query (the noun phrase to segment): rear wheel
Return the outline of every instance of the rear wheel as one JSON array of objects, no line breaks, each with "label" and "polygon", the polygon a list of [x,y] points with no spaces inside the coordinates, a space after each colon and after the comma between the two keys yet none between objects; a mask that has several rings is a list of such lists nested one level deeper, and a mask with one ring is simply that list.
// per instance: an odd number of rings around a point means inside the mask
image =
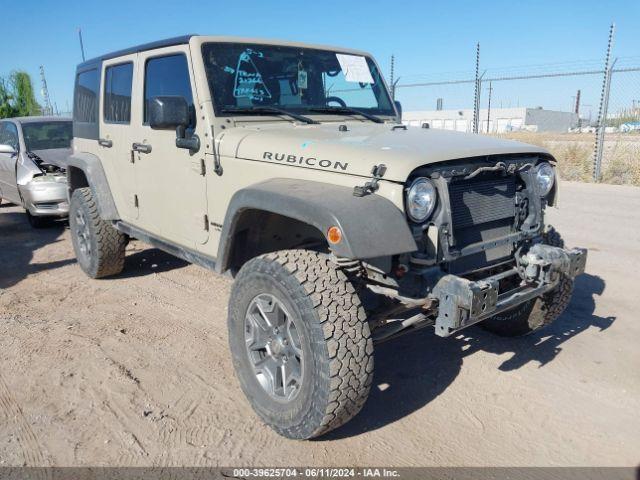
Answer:
[{"label": "rear wheel", "polygon": [[360,411],[368,396],[373,374],[373,345],[365,313],[357,293],[344,273],[333,264],[328,255],[302,250],[290,250],[262,255],[251,260],[240,269],[233,287],[229,304],[229,341],[234,365],[241,387],[255,411],[267,425],[286,438],[307,439],[321,435],[345,423]]},{"label": "rear wheel", "polygon": [[71,198],[69,221],[72,241],[78,262],[82,270],[91,278],[102,278],[120,273],[124,267],[126,236],[117,230],[109,223],[101,219],[98,209],[90,188],[79,188],[74,191]]},{"label": "rear wheel", "polygon": [[[520,305],[512,309],[492,317],[480,323],[479,327],[501,336],[512,337],[527,335],[537,331],[552,323],[564,312],[570,301],[573,292],[574,282],[571,278],[562,275],[556,287],[552,290],[541,296]],[[560,234],[551,226],[544,236],[544,240],[546,244],[562,248],[565,246]]]}]

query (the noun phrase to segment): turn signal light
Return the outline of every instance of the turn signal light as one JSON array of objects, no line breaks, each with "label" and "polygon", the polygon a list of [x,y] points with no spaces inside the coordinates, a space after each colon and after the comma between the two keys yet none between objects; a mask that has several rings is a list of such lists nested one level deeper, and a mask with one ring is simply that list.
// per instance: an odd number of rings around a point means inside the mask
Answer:
[{"label": "turn signal light", "polygon": [[330,244],[338,244],[342,239],[342,233],[339,227],[335,226],[333,226],[328,229],[327,234],[327,238]]}]

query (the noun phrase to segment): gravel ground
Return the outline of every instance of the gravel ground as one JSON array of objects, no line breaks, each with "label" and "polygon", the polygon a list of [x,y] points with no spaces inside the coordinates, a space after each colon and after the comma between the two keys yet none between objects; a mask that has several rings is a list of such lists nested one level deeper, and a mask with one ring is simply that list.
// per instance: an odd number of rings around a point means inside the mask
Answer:
[{"label": "gravel ground", "polygon": [[579,278],[569,310],[548,330],[523,339],[500,339],[473,327],[454,338],[442,339],[427,330],[382,345],[375,350],[376,374],[372,393],[363,411],[346,426],[316,441],[300,442],[282,439],[258,421],[239,389],[228,354],[225,323],[230,281],[134,241],[129,245],[125,271],[114,280],[88,280],[75,263],[66,227],[32,230],[18,207],[0,205],[0,466],[172,465],[211,466],[307,465],[482,466],[636,466],[640,459],[640,323],[637,316],[640,305],[640,188],[565,183],[561,195],[561,209],[549,212],[549,221],[562,232],[568,244],[590,249],[587,273]]}]

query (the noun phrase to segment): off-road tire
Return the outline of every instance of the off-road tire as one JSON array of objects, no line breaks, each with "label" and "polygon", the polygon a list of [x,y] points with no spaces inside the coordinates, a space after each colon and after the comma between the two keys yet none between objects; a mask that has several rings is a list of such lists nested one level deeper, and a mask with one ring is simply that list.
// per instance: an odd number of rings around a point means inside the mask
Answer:
[{"label": "off-road tire", "polygon": [[[265,423],[283,436],[294,439],[307,439],[319,436],[346,423],[360,411],[368,397],[373,375],[373,344],[364,309],[355,289],[345,274],[333,263],[328,255],[306,250],[287,250],[262,255],[247,262],[237,274],[230,297],[228,322],[230,348],[235,369],[242,389],[255,411]],[[298,395],[287,402],[278,402],[271,398],[258,382],[249,359],[244,336],[244,322],[249,304],[256,296],[264,293],[272,295],[284,304],[299,325],[302,348],[304,354],[303,379]]]},{"label": "off-road tire", "polygon": [[[479,327],[503,337],[514,337],[527,335],[537,331],[551,324],[564,312],[570,301],[574,286],[574,281],[563,274],[558,284],[554,289],[539,297],[524,303],[512,309],[492,317],[480,323]],[[543,237],[546,244],[563,248],[564,242],[560,235],[553,227],[549,227]]]},{"label": "off-road tire", "polygon": [[37,229],[41,229],[49,227],[53,224],[53,219],[46,217],[35,216],[31,215],[29,211],[26,211],[26,217],[28,222],[32,228]]},{"label": "off-road tire", "polygon": [[[77,189],[73,192],[70,205],[69,220],[72,241],[78,263],[83,271],[90,277],[95,279],[102,278],[118,274],[123,270],[125,257],[126,236],[117,230],[108,222],[101,219],[98,208],[90,188],[86,187]],[[78,214],[82,215],[86,222],[88,242],[90,246],[90,253],[84,254],[80,247]]]}]

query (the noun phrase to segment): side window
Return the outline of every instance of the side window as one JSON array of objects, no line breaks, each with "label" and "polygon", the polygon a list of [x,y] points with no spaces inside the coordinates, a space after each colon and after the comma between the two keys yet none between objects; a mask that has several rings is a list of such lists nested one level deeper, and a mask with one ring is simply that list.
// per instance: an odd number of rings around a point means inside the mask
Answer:
[{"label": "side window", "polygon": [[13,147],[17,151],[19,148],[19,144],[17,128],[14,123],[8,122],[2,122],[0,125],[0,144],[9,145]]},{"label": "side window", "polygon": [[92,69],[80,73],[77,75],[75,91],[73,116],[75,122],[86,123],[98,123],[98,69]]},{"label": "side window", "polygon": [[129,123],[131,118],[131,102],[133,71],[133,64],[129,62],[124,64],[116,65],[107,67],[105,71],[104,100],[104,109],[103,116],[105,122],[114,123]]},{"label": "side window", "polygon": [[149,103],[152,98],[158,96],[181,96],[186,99],[192,113],[192,127],[195,126],[195,113],[193,102],[187,58],[184,54],[177,54],[168,56],[152,58],[146,62],[145,71],[144,104],[144,123],[147,124],[147,112]]}]

